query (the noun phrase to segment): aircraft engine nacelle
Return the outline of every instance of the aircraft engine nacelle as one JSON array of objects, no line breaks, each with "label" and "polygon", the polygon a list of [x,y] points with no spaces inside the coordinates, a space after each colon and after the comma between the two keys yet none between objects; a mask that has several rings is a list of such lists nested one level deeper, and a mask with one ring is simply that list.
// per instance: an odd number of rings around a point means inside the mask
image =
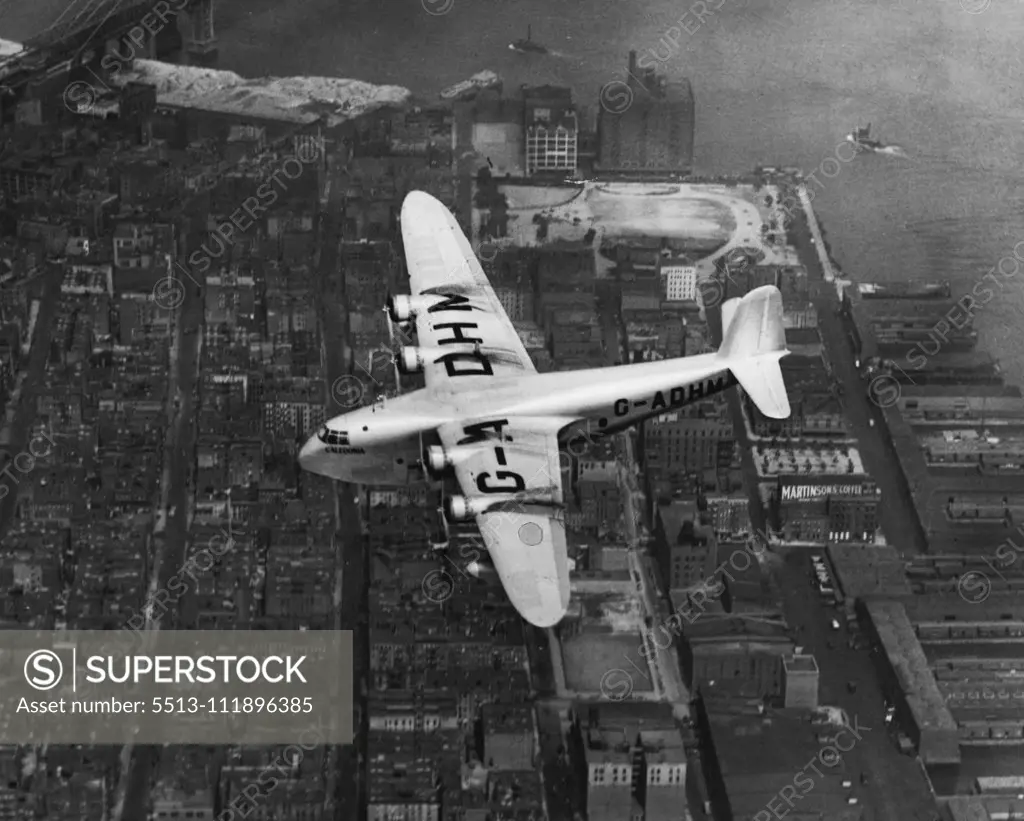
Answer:
[{"label": "aircraft engine nacelle", "polygon": [[526,494],[500,494],[470,499],[460,495],[446,496],[443,502],[443,512],[447,521],[452,522],[464,521],[497,508],[504,511],[511,516],[515,516],[517,511],[523,512],[526,506],[540,506],[553,509],[561,509],[560,500],[554,498],[550,493],[540,492],[533,492]]},{"label": "aircraft engine nacelle", "polygon": [[481,581],[491,584],[500,584],[500,579],[492,561],[487,558],[481,558],[470,562],[466,565],[465,569],[468,574]]},{"label": "aircraft engine nacelle", "polygon": [[423,459],[426,469],[432,476],[439,477],[447,473],[454,465],[454,461],[451,456],[442,446],[436,445],[432,445],[427,448]]},{"label": "aircraft engine nacelle", "polygon": [[459,495],[452,495],[445,498],[443,504],[444,517],[450,522],[458,522],[468,520],[487,511],[502,500],[494,497],[472,499]]},{"label": "aircraft engine nacelle", "polygon": [[426,364],[421,349],[416,347],[407,346],[402,348],[397,363],[398,369],[402,374],[409,375],[421,372]]},{"label": "aircraft engine nacelle", "polygon": [[389,297],[387,305],[388,314],[393,323],[403,323],[411,320],[415,317],[416,313],[412,298],[407,295],[397,295]]},{"label": "aircraft engine nacelle", "polygon": [[447,297],[441,295],[431,294],[414,296],[408,295],[394,295],[389,297],[387,301],[387,312],[393,323],[405,323],[415,319],[420,314],[438,304],[446,301]]},{"label": "aircraft engine nacelle", "polygon": [[470,500],[460,495],[446,496],[443,502],[443,514],[448,522],[458,522],[468,520],[479,512],[482,512],[489,500],[484,504],[479,504],[485,500]]}]

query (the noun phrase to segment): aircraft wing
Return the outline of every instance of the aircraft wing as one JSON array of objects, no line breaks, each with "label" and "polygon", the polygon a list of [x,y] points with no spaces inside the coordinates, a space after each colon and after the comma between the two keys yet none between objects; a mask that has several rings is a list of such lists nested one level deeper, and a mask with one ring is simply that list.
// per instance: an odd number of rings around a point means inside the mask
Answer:
[{"label": "aircraft wing", "polygon": [[524,619],[540,628],[556,625],[566,613],[570,598],[570,582],[557,432],[572,420],[555,418],[516,418],[509,420],[474,420],[445,424],[438,431],[445,450],[452,455],[456,476],[468,504],[477,511],[476,521],[493,564],[511,602]]},{"label": "aircraft wing", "polygon": [[444,298],[416,315],[418,344],[422,350],[425,378],[428,388],[448,382],[450,388],[479,386],[479,377],[524,375],[537,372],[516,330],[494,292],[460,226],[442,203],[424,192],[414,191],[405,196],[401,214],[401,229],[413,296],[436,296]]}]

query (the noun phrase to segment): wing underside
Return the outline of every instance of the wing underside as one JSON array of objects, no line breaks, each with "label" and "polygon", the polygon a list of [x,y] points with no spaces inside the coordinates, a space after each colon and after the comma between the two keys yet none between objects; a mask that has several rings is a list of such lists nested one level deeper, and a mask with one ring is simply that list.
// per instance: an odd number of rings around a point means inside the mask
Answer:
[{"label": "wing underside", "polygon": [[424,366],[428,387],[448,378],[453,387],[477,387],[480,377],[504,377],[535,373],[535,368],[517,332],[496,295],[460,226],[445,206],[430,195],[417,191],[407,194],[402,207],[401,226],[412,295],[440,297],[436,304],[416,315],[418,345],[428,353]]},{"label": "wing underside", "polygon": [[568,419],[513,419],[511,426],[502,426],[493,436],[466,447],[467,433],[478,431],[487,424],[486,420],[444,425],[438,432],[446,450],[456,454],[455,473],[463,493],[478,510],[476,521],[498,575],[511,602],[524,619],[539,627],[553,626],[560,621],[568,609],[570,594],[569,567],[557,435]]}]

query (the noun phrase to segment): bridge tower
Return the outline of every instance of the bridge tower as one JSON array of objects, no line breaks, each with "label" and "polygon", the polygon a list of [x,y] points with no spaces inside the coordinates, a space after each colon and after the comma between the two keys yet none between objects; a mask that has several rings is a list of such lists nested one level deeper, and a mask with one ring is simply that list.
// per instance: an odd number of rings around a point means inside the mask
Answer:
[{"label": "bridge tower", "polygon": [[217,40],[214,28],[214,0],[200,0],[189,5],[188,12],[188,30],[184,38],[184,52],[189,62],[201,65],[208,65],[214,61],[217,55]]}]

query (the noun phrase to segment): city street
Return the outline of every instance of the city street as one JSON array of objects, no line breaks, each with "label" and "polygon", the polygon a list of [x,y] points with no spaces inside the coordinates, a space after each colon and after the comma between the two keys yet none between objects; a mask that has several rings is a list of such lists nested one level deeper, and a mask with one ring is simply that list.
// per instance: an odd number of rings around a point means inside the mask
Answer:
[{"label": "city street", "polygon": [[798,256],[810,273],[811,298],[818,312],[818,331],[825,348],[827,361],[838,384],[842,389],[842,401],[850,437],[855,438],[866,470],[878,485],[884,501],[881,505],[879,520],[888,543],[907,557],[927,552],[927,544],[899,461],[885,434],[883,412],[870,400],[867,383],[861,377],[846,327],[838,312],[840,304],[834,283],[825,282],[817,278],[816,273],[827,264],[825,246],[812,242],[806,226],[798,224],[792,232]]},{"label": "city street", "polygon": [[[837,706],[845,710],[852,724],[866,728],[853,750],[845,754],[847,771],[854,783],[853,792],[866,806],[874,809],[873,821],[932,821],[935,815],[933,799],[917,758],[900,753],[885,723],[884,699],[875,666],[876,660],[871,649],[852,650],[847,643],[852,634],[847,628],[844,611],[826,604],[814,585],[810,555],[825,552],[812,549],[795,549],[789,552],[779,570],[779,586],[783,592],[783,608],[795,642],[816,658],[820,673],[820,704]],[[839,620],[841,630],[831,628],[831,619]],[[847,687],[849,682],[856,682],[856,692],[851,694]],[[862,773],[867,777],[867,787],[859,786]]]},{"label": "city street", "polygon": [[[328,171],[318,228],[314,265],[317,275],[318,307],[324,374],[328,392],[328,417],[350,409],[339,404],[345,397],[337,396],[330,386],[348,373],[347,352],[347,315],[343,309],[344,275],[340,258],[340,248],[343,212],[343,180],[333,165]],[[300,476],[300,482],[329,482],[334,494],[336,532],[332,540],[335,562],[334,629],[354,630],[353,663],[354,700],[359,704],[366,692],[369,655],[367,631],[360,628],[361,617],[367,610],[366,592],[368,588],[367,566],[362,536],[363,529],[354,487],[305,473]],[[365,709],[358,709],[355,744],[331,747],[328,753],[325,811],[328,817],[356,817],[362,789],[362,764],[368,718]]]},{"label": "city street", "polygon": [[[63,272],[61,267],[55,265],[48,268],[27,364],[23,359],[23,391],[14,414],[14,419],[8,430],[8,444],[5,448],[10,457],[0,455],[0,468],[7,468],[6,460],[26,451],[30,443],[32,428],[36,418],[36,394],[39,388],[45,384],[46,367],[51,348],[51,341],[60,302],[60,284]],[[18,493],[9,491],[0,502],[0,539],[10,525],[17,505]]]},{"label": "city street", "polygon": [[[148,594],[166,588],[170,578],[184,566],[194,490],[191,481],[198,438],[196,399],[200,382],[200,357],[204,304],[203,294],[192,282],[184,281],[184,300],[176,314],[174,335],[170,341],[172,365],[168,374],[168,426],[165,441],[160,505],[156,517],[157,523],[151,542],[153,568]],[[146,816],[152,781],[159,767],[162,746],[125,745],[122,757],[122,773],[114,806],[114,821],[130,821]],[[165,613],[162,607],[156,607],[146,614],[146,630],[179,629],[179,613],[174,606]],[[200,332],[184,333],[190,327],[198,328]]]},{"label": "city street", "polygon": [[[618,434],[618,462],[619,490],[622,502],[622,519],[629,549],[629,569],[648,624],[652,628],[641,632],[646,657],[652,660],[652,679],[653,691],[645,700],[665,700],[672,703],[675,713],[682,719],[689,715],[690,694],[684,682],[675,641],[663,646],[665,631],[656,629],[666,621],[661,591],[657,588],[657,577],[651,572],[650,559],[642,535],[650,530],[644,523],[646,504],[643,491],[637,478],[638,463],[634,436],[638,442],[640,434],[631,429]],[[605,296],[599,310],[606,355],[609,365],[627,361],[628,351],[625,346],[626,332],[610,308],[615,302]],[[632,697],[639,698],[642,694],[634,693]]]},{"label": "city street", "polygon": [[868,473],[880,488],[882,501],[879,519],[888,543],[907,557],[927,552],[927,545],[900,462],[886,435],[884,413],[870,399],[867,385],[856,367],[851,342],[841,318],[835,315],[839,306],[838,298],[831,286],[819,284],[812,296],[819,315],[819,331],[835,378],[842,387],[842,401],[850,437],[857,439],[856,445]]},{"label": "city street", "polygon": [[540,742],[540,755],[549,821],[572,821],[585,807],[586,781],[580,782],[566,753],[569,746],[569,740],[562,735],[559,711],[569,709],[573,702],[567,699],[537,699],[535,713],[538,724],[538,735]]}]

